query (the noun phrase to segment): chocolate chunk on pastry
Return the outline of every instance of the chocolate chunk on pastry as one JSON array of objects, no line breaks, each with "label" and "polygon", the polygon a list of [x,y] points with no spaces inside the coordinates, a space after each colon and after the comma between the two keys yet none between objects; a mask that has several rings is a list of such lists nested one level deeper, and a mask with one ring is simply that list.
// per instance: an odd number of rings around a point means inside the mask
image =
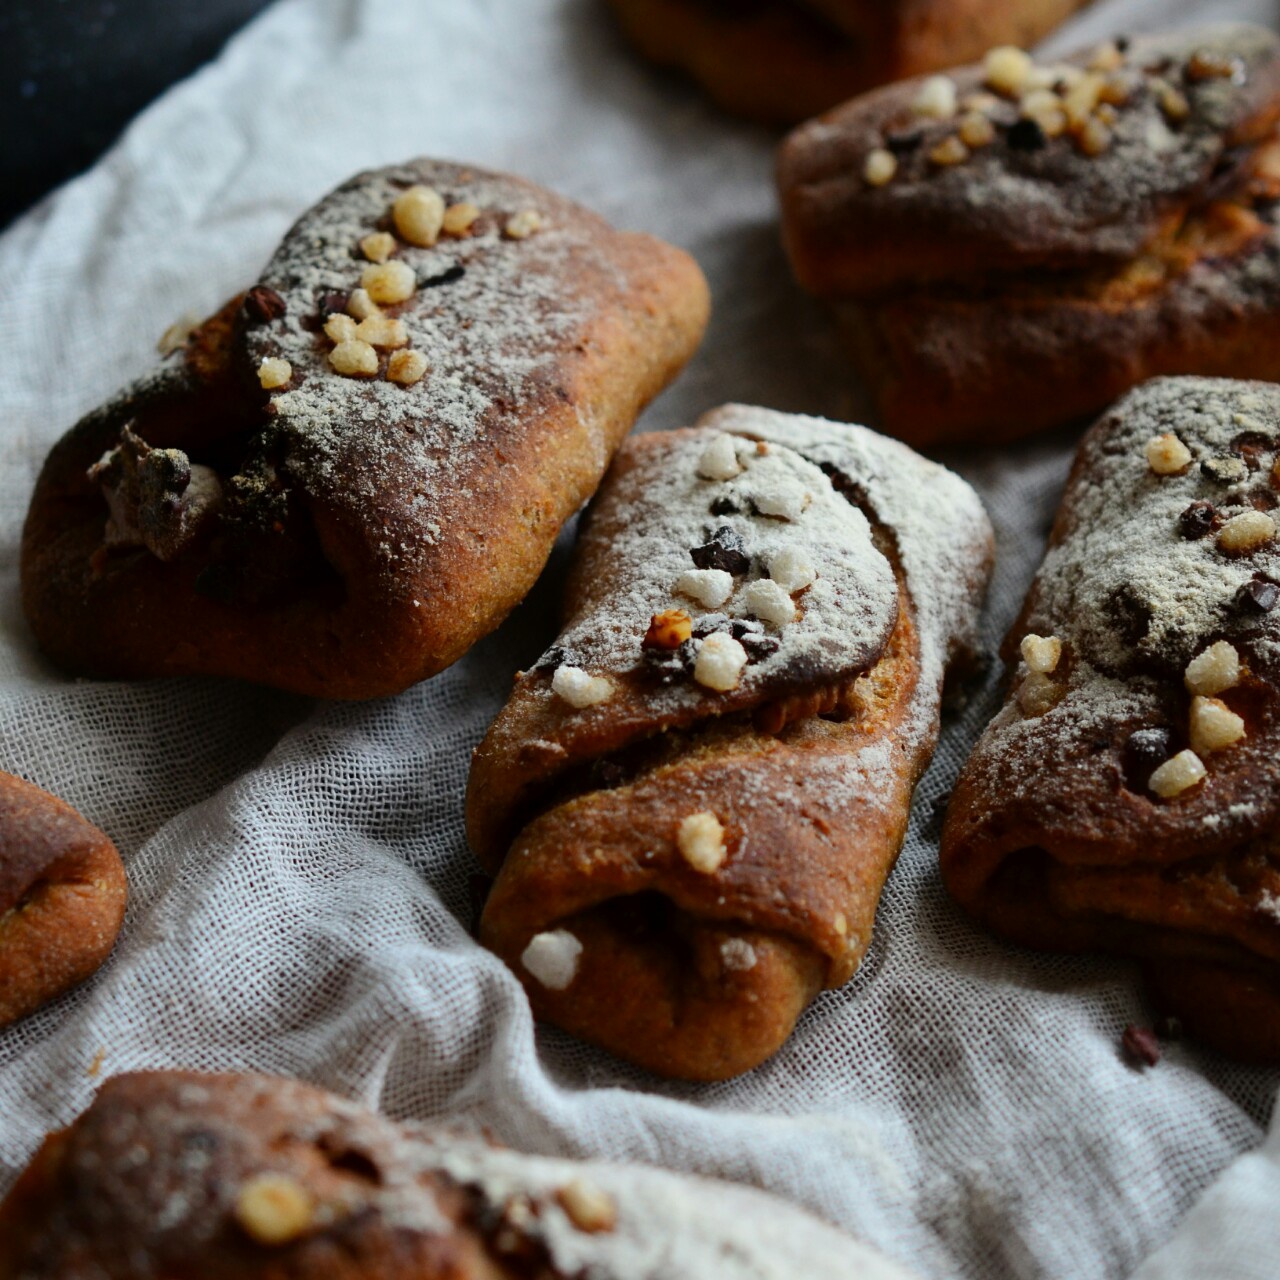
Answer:
[{"label": "chocolate chunk on pastry", "polygon": [[502,619],[534,582],[562,524],[590,494],[640,409],[675,375],[697,345],[708,313],[705,281],[688,255],[647,235],[620,233],[579,205],[517,178],[428,159],[359,175],[322,200],[290,230],[257,284],[205,323],[155,371],[85,418],[53,449],[39,480],[24,531],[22,577],[25,609],[42,648],[67,669],[100,677],[206,673],[235,676],[315,695],[358,699],[391,693],[444,668]]},{"label": "chocolate chunk on pastry", "polygon": [[70,1127],[49,1137],[0,1209],[0,1280],[78,1280],[90,1276],[129,1280],[178,1275],[190,1280],[501,1280],[593,1277],[597,1280],[668,1280],[676,1276],[737,1280],[790,1274],[857,1275],[868,1280],[909,1280],[904,1271],[837,1230],[762,1192],[636,1167],[522,1156],[441,1126],[396,1123],[321,1090],[276,1077],[167,1071],[122,1075],[104,1085],[91,1107]]},{"label": "chocolate chunk on pastry", "polygon": [[954,790],[941,843],[942,872],[953,896],[988,929],[1021,945],[1052,950],[1104,950],[1139,957],[1159,1001],[1194,1034],[1233,1055],[1280,1062],[1280,608],[1280,548],[1276,540],[1280,478],[1280,386],[1179,377],[1152,381],[1129,394],[1090,431],[1081,446],[1041,569],[1004,647],[1012,683],[1007,702],[980,739]]},{"label": "chocolate chunk on pastry", "polygon": [[630,40],[650,60],[686,71],[718,103],[734,113],[767,123],[795,123],[876,85],[963,62],[1002,42],[1033,44],[1088,0],[609,0]]},{"label": "chocolate chunk on pastry", "polygon": [[1257,27],[1234,25],[1121,41],[1057,63],[1035,63],[1013,48],[993,50],[982,64],[874,92],[798,129],[781,148],[779,178],[785,244],[800,284],[832,306],[888,429],[915,444],[1013,437],[1095,414],[1130,387],[1155,374],[1196,374],[1280,379],[1280,232],[1276,220],[1280,190],[1280,38]]},{"label": "chocolate chunk on pastry", "polygon": [[566,628],[546,655],[526,673],[475,755],[466,806],[472,848],[495,879],[479,933],[524,982],[536,1014],[653,1071],[689,1079],[721,1079],[749,1069],[777,1050],[818,991],[848,981],[868,947],[879,895],[904,840],[912,791],[935,746],[943,673],[971,636],[990,564],[990,528],[977,497],[957,476],[864,429],[739,406],[710,413],[697,428],[629,439],[590,514],[568,586]]},{"label": "chocolate chunk on pastry", "polygon": [[93,974],[107,958],[119,932],[127,902],[127,880],[119,854],[107,836],[58,798],[12,775],[0,772],[0,1027],[18,1020]]}]

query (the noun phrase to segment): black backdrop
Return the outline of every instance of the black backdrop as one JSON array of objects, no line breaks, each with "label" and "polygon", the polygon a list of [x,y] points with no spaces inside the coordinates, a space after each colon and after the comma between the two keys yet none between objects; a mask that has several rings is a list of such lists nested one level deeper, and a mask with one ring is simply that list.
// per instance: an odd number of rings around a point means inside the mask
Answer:
[{"label": "black backdrop", "polygon": [[165,88],[211,58],[233,32],[267,4],[269,0],[0,0],[0,217],[1,227],[58,183],[89,165],[114,139],[129,119]]}]

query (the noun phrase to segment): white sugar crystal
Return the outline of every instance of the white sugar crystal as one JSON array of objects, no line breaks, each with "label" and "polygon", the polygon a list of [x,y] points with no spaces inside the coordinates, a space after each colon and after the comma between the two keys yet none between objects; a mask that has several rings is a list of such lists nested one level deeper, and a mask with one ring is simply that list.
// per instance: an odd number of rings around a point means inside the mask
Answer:
[{"label": "white sugar crystal", "polygon": [[683,573],[677,581],[675,590],[709,609],[713,609],[725,603],[733,593],[734,584],[732,576],[727,571],[718,569],[693,569]]},{"label": "white sugar crystal", "polygon": [[740,675],[748,660],[747,652],[736,639],[724,632],[716,632],[706,638],[699,649],[694,669],[694,679],[703,686],[719,692],[726,692],[736,688]]},{"label": "white sugar crystal", "polygon": [[613,686],[606,677],[594,676],[575,666],[560,666],[552,677],[552,689],[560,697],[576,709],[586,708],[607,700],[612,694]]},{"label": "white sugar crystal", "polygon": [[737,458],[734,438],[726,434],[719,434],[704,450],[698,462],[697,471],[700,477],[710,480],[723,481],[731,479],[740,474],[743,469]]},{"label": "white sugar crystal", "polygon": [[802,546],[790,544],[781,548],[768,558],[768,574],[784,591],[793,594],[811,585],[817,577],[817,571],[807,550]]},{"label": "white sugar crystal", "polygon": [[913,103],[914,110],[917,114],[937,119],[948,119],[955,115],[957,104],[957,93],[955,84],[948,76],[936,75],[924,81]]},{"label": "white sugar crystal", "polygon": [[759,579],[749,584],[742,593],[742,602],[746,610],[763,621],[781,627],[795,620],[797,613],[795,604],[786,590],[778,583],[770,579]]},{"label": "white sugar crystal", "polygon": [[1047,674],[1055,670],[1060,660],[1062,649],[1061,640],[1054,636],[1046,637],[1028,633],[1021,642],[1021,654],[1029,669],[1033,672]]},{"label": "white sugar crystal", "polygon": [[1191,746],[1198,755],[1203,756],[1230,746],[1244,738],[1245,734],[1245,723],[1242,717],[1231,711],[1220,699],[1201,696],[1193,698],[1190,716],[1190,735]]},{"label": "white sugar crystal", "polygon": [[576,976],[583,947],[581,942],[566,929],[535,934],[521,955],[521,964],[540,984],[550,990],[561,991],[567,988]]},{"label": "white sugar crystal", "polygon": [[744,939],[732,938],[722,943],[720,948],[721,958],[725,969],[732,971],[748,971],[756,966],[757,955],[753,946]]},{"label": "white sugar crystal", "polygon": [[724,828],[714,813],[704,811],[687,816],[681,823],[678,831],[677,842],[680,853],[695,870],[705,874],[712,874],[723,864],[727,856],[727,851],[724,841]]},{"label": "white sugar crystal", "polygon": [[1240,681],[1240,664],[1238,652],[1229,642],[1220,639],[1197,656],[1187,665],[1184,678],[1187,689],[1193,694],[1211,696],[1233,687]]},{"label": "white sugar crystal", "polygon": [[784,475],[776,475],[751,493],[751,497],[757,511],[761,514],[791,521],[798,520],[804,511],[810,496],[799,481]]}]

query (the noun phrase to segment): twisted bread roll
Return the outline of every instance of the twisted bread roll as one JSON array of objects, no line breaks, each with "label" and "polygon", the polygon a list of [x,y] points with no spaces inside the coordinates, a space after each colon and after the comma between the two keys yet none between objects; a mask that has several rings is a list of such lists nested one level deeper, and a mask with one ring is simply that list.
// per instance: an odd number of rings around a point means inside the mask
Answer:
[{"label": "twisted bread roll", "polygon": [[475,756],[466,807],[471,844],[496,881],[481,921],[481,936],[525,982],[535,1013],[654,1071],[695,1079],[720,1079],[749,1069],[777,1050],[818,990],[847,982],[867,949],[881,889],[905,837],[912,791],[934,748],[943,675],[972,634],[991,559],[991,531],[975,494],[957,477],[865,429],[732,406],[686,431],[630,439],[588,519],[568,591],[568,622],[557,643],[517,687]]},{"label": "twisted bread roll", "polygon": [[795,131],[780,150],[778,176],[785,244],[799,283],[832,306],[888,429],[916,445],[1013,437],[1092,415],[1144,378],[1167,373],[1279,378],[1280,201],[1280,37],[1254,26],[1228,25],[1104,45],[1061,62],[1037,65],[1011,49],[930,82],[906,82],[866,95]]},{"label": "twisted bread roll", "polygon": [[0,1026],[16,1021],[94,973],[110,953],[122,923],[127,899],[127,882],[120,856],[107,836],[54,796],[12,775],[0,773]]},{"label": "twisted bread roll", "polygon": [[941,867],[947,886],[961,905],[992,931],[1024,946],[1053,950],[1106,950],[1139,958],[1159,1004],[1203,1040],[1241,1058],[1280,1062],[1280,591],[1276,516],[1280,479],[1280,388],[1266,384],[1180,377],[1153,381],[1129,394],[1091,430],[1080,447],[1045,559],[1003,650],[1013,679],[1007,702],[980,739],[956,786],[941,839]]},{"label": "twisted bread roll", "polygon": [[520,1155],[438,1126],[396,1123],[323,1091],[277,1077],[168,1071],[122,1075],[104,1085],[93,1105],[68,1129],[50,1136],[0,1209],[0,1280],[148,1280],[167,1275],[192,1280],[568,1280],[589,1275],[604,1280],[783,1280],[798,1274],[865,1280],[909,1280],[905,1272],[843,1234],[772,1196],[724,1184],[632,1166],[592,1164]]},{"label": "twisted bread roll", "polygon": [[70,670],[104,677],[204,673],[236,676],[319,696],[361,699],[396,692],[452,663],[521,600],[545,563],[560,526],[590,495],[639,411],[678,371],[698,344],[708,309],[705,281],[689,256],[649,236],[617,232],[582,206],[517,178],[427,159],[356,176],[307,212],[286,236],[257,285],[201,327],[163,365],[80,422],[53,450],[38,481],[23,536],[23,605],[42,648]]}]

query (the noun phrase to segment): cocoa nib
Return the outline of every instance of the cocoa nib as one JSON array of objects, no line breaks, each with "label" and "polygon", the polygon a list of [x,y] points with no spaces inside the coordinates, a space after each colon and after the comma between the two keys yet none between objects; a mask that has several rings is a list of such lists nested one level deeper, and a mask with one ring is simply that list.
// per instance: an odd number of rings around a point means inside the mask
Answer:
[{"label": "cocoa nib", "polygon": [[1201,463],[1201,473],[1218,484],[1237,484],[1248,478],[1249,468],[1243,458],[1229,455],[1210,457]]},{"label": "cocoa nib", "polygon": [[1183,537],[1189,540],[1196,540],[1208,534],[1212,528],[1216,517],[1216,510],[1212,503],[1205,501],[1194,501],[1179,515],[1179,528]]},{"label": "cocoa nib", "polygon": [[728,526],[720,526],[707,543],[691,549],[690,553],[696,568],[709,570],[718,569],[734,574],[746,573],[750,566],[750,559],[747,555],[743,538]]},{"label": "cocoa nib", "polygon": [[1039,151],[1047,146],[1047,137],[1041,126],[1033,119],[1026,118],[1018,120],[1008,131],[1006,142],[1011,149],[1022,151]]},{"label": "cocoa nib", "polygon": [[466,268],[459,264],[455,265],[435,275],[424,278],[419,281],[419,287],[423,289],[437,287],[453,283],[463,278],[466,272]]},{"label": "cocoa nib", "polygon": [[1245,610],[1252,613],[1267,613],[1274,609],[1280,601],[1280,585],[1257,574],[1252,580],[1240,587],[1237,597],[1237,603]]},{"label": "cocoa nib", "polygon": [[778,651],[781,641],[776,637],[767,633],[759,620],[754,618],[734,619],[730,626],[730,634],[741,643],[748,656],[749,662],[754,663]]},{"label": "cocoa nib", "polygon": [[1172,755],[1172,731],[1165,727],[1148,727],[1133,732],[1126,741],[1122,754],[1122,763],[1129,788],[1136,792],[1145,791],[1152,772]]},{"label": "cocoa nib", "polygon": [[532,670],[536,672],[552,673],[567,662],[567,654],[563,647],[556,645],[548,649],[533,666]]},{"label": "cocoa nib", "polygon": [[1131,1023],[1122,1034],[1121,1042],[1124,1053],[1129,1062],[1136,1066],[1154,1066],[1160,1059],[1161,1049],[1154,1030]]},{"label": "cocoa nib", "polygon": [[286,304],[282,296],[269,286],[258,285],[253,287],[247,293],[242,307],[250,322],[255,325],[266,324],[283,316],[286,312]]}]

